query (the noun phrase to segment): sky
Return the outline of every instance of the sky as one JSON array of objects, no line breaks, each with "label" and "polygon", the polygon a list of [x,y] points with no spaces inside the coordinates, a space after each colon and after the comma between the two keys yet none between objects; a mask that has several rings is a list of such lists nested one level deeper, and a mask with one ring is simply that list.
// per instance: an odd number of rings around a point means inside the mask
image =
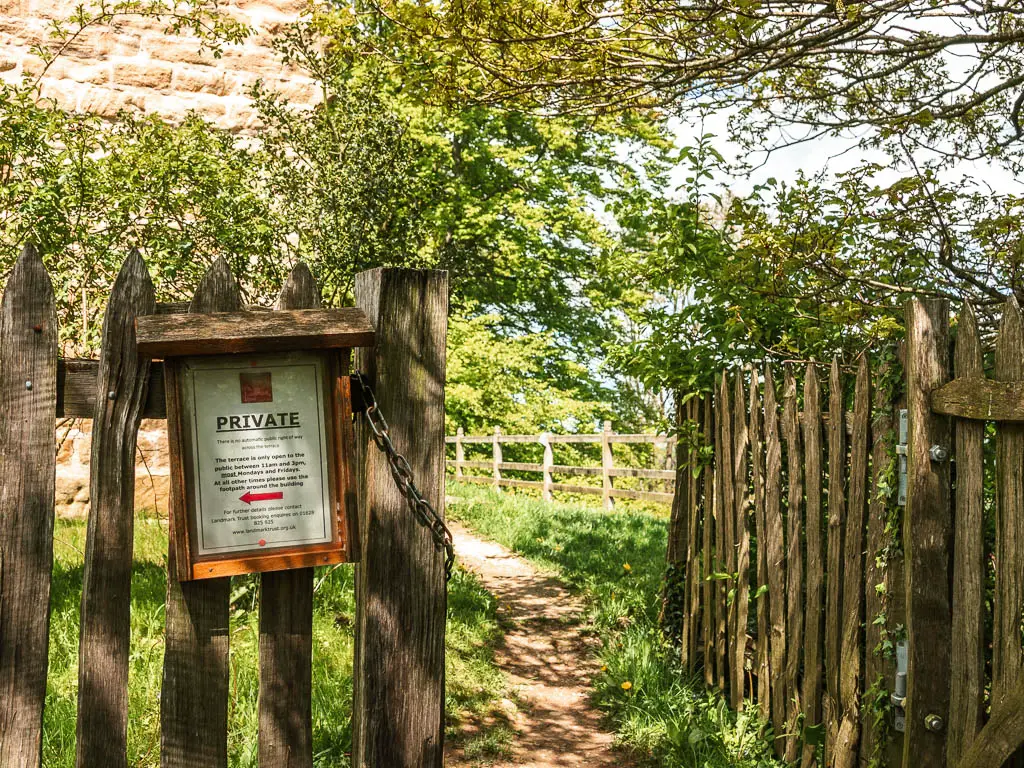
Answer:
[{"label": "sky", "polygon": [[[750,193],[755,185],[762,183],[773,177],[779,180],[793,180],[801,169],[809,177],[824,169],[830,174],[841,173],[873,157],[856,146],[856,137],[847,138],[823,137],[797,145],[776,149],[769,153],[760,153],[753,161],[758,167],[747,176],[734,176],[726,180],[723,186],[736,195],[742,197]],[[703,132],[716,135],[713,145],[729,162],[736,161],[741,155],[741,147],[725,139],[728,135],[728,113],[723,111],[711,115],[700,126],[674,119],[669,124],[679,146],[693,145]],[[965,162],[943,173],[944,180],[965,176],[990,184],[994,192],[1024,194],[1024,179],[1019,179],[1000,166],[982,162]],[[681,166],[672,173],[673,186],[681,186],[687,173],[686,166]],[[773,135],[766,136],[765,148],[781,144],[782,134],[776,130]],[[894,181],[904,174],[894,171],[879,175],[878,182]],[[878,152],[873,159],[885,162],[885,156]]]}]

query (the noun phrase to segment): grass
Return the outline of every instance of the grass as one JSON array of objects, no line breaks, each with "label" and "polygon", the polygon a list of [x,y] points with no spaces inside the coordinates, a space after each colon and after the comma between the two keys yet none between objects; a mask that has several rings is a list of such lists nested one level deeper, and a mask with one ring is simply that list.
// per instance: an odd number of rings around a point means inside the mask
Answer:
[{"label": "grass", "polygon": [[[159,695],[162,675],[167,536],[164,522],[141,516],[135,525],[135,561],[132,580],[128,742],[129,764],[137,768],[156,768],[159,764]],[[353,626],[355,611],[352,566],[318,569],[315,580],[312,711],[315,764],[320,767],[350,765]],[[86,531],[85,522],[59,520],[55,528],[55,556],[51,594],[51,618],[48,685],[44,719],[43,765],[47,768],[71,768],[74,764],[79,618]],[[493,650],[501,636],[495,600],[472,575],[458,570],[449,586],[447,649],[446,723],[451,737],[457,738],[458,725],[464,718],[491,722],[499,701],[507,696],[505,677],[494,665]],[[252,576],[232,579],[229,735],[229,764],[234,768],[256,766],[257,701],[258,579]],[[509,737],[500,723],[473,736],[481,755],[499,753]]]},{"label": "grass", "polygon": [[771,758],[766,726],[751,715],[732,713],[718,695],[704,691],[703,683],[693,678],[678,664],[678,651],[665,639],[658,622],[668,518],[661,514],[631,511],[605,512],[580,506],[544,503],[535,499],[476,486],[450,484],[448,514],[538,564],[556,570],[566,582],[587,597],[590,624],[600,638],[602,671],[595,684],[594,701],[605,711],[617,730],[619,741],[655,765],[676,768],[756,768],[779,765]]}]

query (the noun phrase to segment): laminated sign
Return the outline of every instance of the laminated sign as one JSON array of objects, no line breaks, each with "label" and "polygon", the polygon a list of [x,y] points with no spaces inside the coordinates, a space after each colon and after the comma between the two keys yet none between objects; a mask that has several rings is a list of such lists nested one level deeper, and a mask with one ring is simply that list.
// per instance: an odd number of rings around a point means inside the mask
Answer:
[{"label": "laminated sign", "polygon": [[138,333],[140,351],[164,359],[171,472],[171,526],[179,581],[343,562],[353,559],[357,533],[353,471],[352,415],[349,376],[351,347],[372,345],[373,329],[361,311],[352,309],[152,316],[139,318]]}]

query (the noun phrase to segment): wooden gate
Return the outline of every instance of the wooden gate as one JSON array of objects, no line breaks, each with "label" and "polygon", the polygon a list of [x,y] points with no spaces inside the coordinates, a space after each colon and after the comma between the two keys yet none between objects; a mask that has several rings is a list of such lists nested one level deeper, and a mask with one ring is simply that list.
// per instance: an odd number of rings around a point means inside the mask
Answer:
[{"label": "wooden gate", "polygon": [[[971,307],[961,310],[952,360],[948,302],[914,300],[907,305],[904,367],[893,353],[872,366],[865,354],[852,370],[832,361],[824,387],[816,364],[805,365],[800,382],[795,368],[723,371],[712,397],[691,398],[680,409],[689,439],[681,441],[673,529],[675,567],[684,572],[681,661],[691,669],[702,668],[706,684],[726,692],[733,708],[755,705],[773,728],[778,756],[803,765],[1001,768],[1024,742],[1024,657],[1021,622],[1024,611],[1024,326],[1016,300],[1009,300],[994,352],[994,379],[985,378],[981,343]],[[994,495],[985,493],[985,457],[995,469]],[[986,585],[994,591],[991,606],[986,601]],[[984,421],[995,423],[987,440]],[[898,663],[905,647],[906,670]]]},{"label": "wooden gate", "polygon": [[[138,251],[127,257],[108,300],[99,360],[57,360],[58,328],[50,279],[35,248],[26,247],[9,277],[0,310],[0,574],[0,768],[32,768],[40,765],[46,680],[55,483],[54,423],[58,416],[93,418],[91,498],[81,611],[76,765],[91,768],[127,766],[128,659],[136,436],[141,418],[165,417],[162,365],[138,358],[135,340],[135,318],[158,311],[216,312],[243,309],[239,287],[223,259],[208,270],[189,306],[158,304],[148,271]],[[362,563],[357,569],[357,601],[353,765],[380,768],[442,766],[445,616],[444,553],[435,547],[429,531],[414,522],[381,457],[367,447],[368,435],[357,435]],[[357,365],[377,383],[377,398],[426,498],[443,514],[445,336],[448,294],[446,273],[385,269],[361,273],[356,282],[357,301],[376,327],[377,347],[360,354]],[[167,585],[164,675],[161,697],[161,765],[171,768],[224,768],[227,764],[229,578],[181,583],[171,576]],[[294,768],[313,765],[311,686],[313,570],[301,569],[261,575],[259,631],[259,765]],[[298,264],[282,286],[276,309],[319,307],[319,290],[306,265]]]}]

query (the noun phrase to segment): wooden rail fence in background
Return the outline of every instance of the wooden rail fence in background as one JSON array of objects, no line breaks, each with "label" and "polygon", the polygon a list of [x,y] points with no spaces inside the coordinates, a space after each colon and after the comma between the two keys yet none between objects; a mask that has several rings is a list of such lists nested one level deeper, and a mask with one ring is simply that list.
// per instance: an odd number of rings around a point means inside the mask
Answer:
[{"label": "wooden rail fence in background", "polygon": [[[981,342],[970,306],[960,313],[953,366],[949,357],[949,305],[943,301],[909,302],[903,387],[896,360],[872,368],[865,354],[852,374],[833,361],[824,388],[816,366],[753,369],[722,372],[713,394],[689,399],[680,407],[680,467],[669,540],[669,562],[683,571],[681,657],[687,669],[703,669],[707,686],[719,688],[735,710],[752,704],[773,727],[775,751],[789,763],[802,766],[918,768],[1018,768],[1024,733],[1024,651],[1020,626],[1024,602],[1024,322],[1015,300],[1007,303],[995,351],[994,379],[985,378]],[[896,647],[905,640],[907,657],[905,711],[895,708]],[[985,492],[985,453],[995,460],[995,486]],[[900,500],[900,453],[906,456],[905,505]],[[984,421],[996,422],[995,440],[985,441]],[[986,544],[985,526],[995,529],[994,547]],[[905,714],[905,732],[896,729],[896,714]],[[994,600],[987,600],[985,584],[994,580]]]},{"label": "wooden rail fence in background", "polygon": [[[573,434],[505,435],[498,426],[491,435],[466,436],[460,426],[456,435],[446,437],[446,443],[455,446],[456,459],[447,461],[448,466],[454,468],[455,476],[459,481],[505,487],[540,489],[545,500],[552,501],[554,492],[601,495],[604,509],[612,509],[615,497],[666,503],[673,503],[674,494],[670,492],[614,488],[613,477],[639,478],[665,482],[670,488],[675,486],[677,474],[675,469],[647,469],[615,466],[612,445],[617,444],[651,444],[664,447],[669,457],[673,456],[677,441],[675,437],[652,434],[616,434],[611,431],[611,423],[605,420],[601,434]],[[602,466],[559,465],[554,463],[554,447],[558,444],[601,444]],[[544,449],[542,463],[510,462],[503,461],[502,444],[540,444]],[[466,461],[465,445],[491,444],[492,455],[490,460]],[[555,475],[601,476],[601,487],[558,482],[554,480]],[[503,477],[502,470],[541,473],[543,479],[539,481]],[[466,469],[491,471],[489,477],[465,473]]]}]

